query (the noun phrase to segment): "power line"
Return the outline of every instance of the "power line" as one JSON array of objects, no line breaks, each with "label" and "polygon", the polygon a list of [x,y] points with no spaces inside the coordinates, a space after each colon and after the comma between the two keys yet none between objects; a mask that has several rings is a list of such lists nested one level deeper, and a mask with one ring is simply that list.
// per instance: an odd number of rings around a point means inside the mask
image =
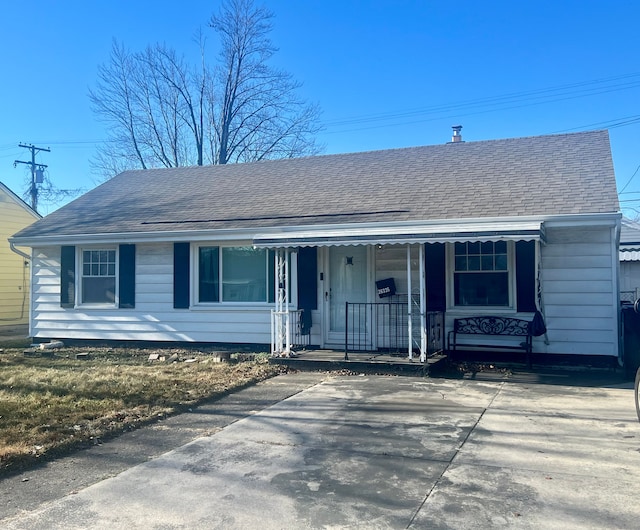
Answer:
[{"label": "power line", "polygon": [[[487,97],[455,103],[450,103],[394,112],[372,114],[328,121],[324,125],[330,128],[379,122],[425,115],[439,114],[462,110],[485,109],[479,112],[486,112],[494,110],[505,110],[538,104],[569,100],[617,91],[626,90],[640,86],[640,73],[633,73],[624,75],[540,89]],[[619,80],[627,80],[621,83],[611,83]],[[350,131],[361,129],[350,129]]]},{"label": "power line", "polygon": [[634,172],[625,185],[619,192],[620,194],[624,192],[624,191],[629,185],[633,179],[640,169],[640,165],[639,165]]},{"label": "power line", "polygon": [[96,139],[94,140],[71,140],[49,141],[41,141],[36,143],[45,143],[49,145],[75,145],[92,144],[96,144],[111,141],[107,139]]},{"label": "power line", "polygon": [[610,129],[632,124],[640,121],[640,115],[635,115],[598,122],[593,123],[581,126],[554,131],[553,133],[561,133],[579,130],[583,129],[600,128],[605,128]]}]

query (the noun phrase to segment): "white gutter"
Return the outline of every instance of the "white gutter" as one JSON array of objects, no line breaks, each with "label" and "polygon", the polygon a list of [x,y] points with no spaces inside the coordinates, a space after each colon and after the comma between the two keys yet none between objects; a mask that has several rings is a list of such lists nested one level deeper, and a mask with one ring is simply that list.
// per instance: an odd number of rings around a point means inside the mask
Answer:
[{"label": "white gutter", "polygon": [[614,337],[614,344],[617,340],[618,351],[617,352],[618,366],[624,367],[626,353],[624,347],[622,320],[622,311],[620,301],[620,259],[619,254],[621,230],[621,220],[611,229],[612,237],[611,247],[612,249],[612,269],[615,273],[614,291],[615,297],[614,322],[617,322],[616,330],[616,337]]},{"label": "white gutter", "polygon": [[9,240],[10,249],[15,253],[30,261],[31,261],[31,255],[27,254],[20,250],[16,248],[15,243],[11,240]]},{"label": "white gutter", "polygon": [[406,221],[328,224],[284,226],[251,227],[247,228],[164,231],[144,231],[128,232],[69,234],[10,238],[15,244],[29,247],[110,242],[129,243],[155,242],[204,241],[251,241],[264,238],[280,238],[284,239],[293,235],[306,237],[328,235],[352,235],[375,232],[376,236],[382,236],[386,234],[455,231],[473,232],[498,227],[504,229],[510,225],[544,224],[556,226],[571,226],[578,222],[583,226],[608,224],[615,225],[621,217],[622,213],[607,213],[603,214],[578,214],[539,216],[524,216]]}]

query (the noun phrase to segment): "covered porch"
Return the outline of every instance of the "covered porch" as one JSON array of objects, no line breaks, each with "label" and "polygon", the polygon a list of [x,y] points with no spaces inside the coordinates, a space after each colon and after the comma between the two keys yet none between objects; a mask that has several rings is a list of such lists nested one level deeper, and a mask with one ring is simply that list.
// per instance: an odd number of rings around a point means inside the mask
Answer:
[{"label": "covered porch", "polygon": [[[364,227],[333,230],[282,231],[277,234],[263,234],[254,238],[254,247],[270,249],[274,253],[275,306],[271,311],[271,354],[279,358],[299,357],[347,362],[428,364],[430,359],[444,354],[447,326],[446,313],[451,307],[451,274],[446,273],[454,255],[446,258],[454,243],[496,243],[509,247],[510,268],[515,262],[515,242],[531,241],[531,280],[539,265],[539,243],[545,238],[541,221],[505,220],[499,222],[461,222],[455,226],[430,223],[426,226]],[[515,284],[515,269],[508,272]],[[495,307],[496,312],[504,311],[505,307]]]}]

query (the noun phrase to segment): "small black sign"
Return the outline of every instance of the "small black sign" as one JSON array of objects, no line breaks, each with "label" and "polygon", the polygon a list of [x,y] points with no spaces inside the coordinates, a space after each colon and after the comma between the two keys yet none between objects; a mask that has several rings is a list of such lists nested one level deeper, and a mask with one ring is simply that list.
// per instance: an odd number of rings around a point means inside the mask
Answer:
[{"label": "small black sign", "polygon": [[395,282],[393,278],[390,278],[376,281],[376,286],[378,295],[380,298],[389,297],[395,295],[396,291]]}]

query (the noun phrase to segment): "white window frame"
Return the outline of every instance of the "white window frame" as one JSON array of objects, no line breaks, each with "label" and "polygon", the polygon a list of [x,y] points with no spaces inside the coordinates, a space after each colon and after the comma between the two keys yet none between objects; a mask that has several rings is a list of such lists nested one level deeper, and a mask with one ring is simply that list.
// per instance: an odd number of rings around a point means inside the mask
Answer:
[{"label": "white window frame", "polygon": [[[254,307],[260,308],[271,307],[275,304],[268,301],[269,295],[269,285],[271,281],[270,274],[269,253],[268,249],[265,250],[266,254],[265,264],[266,270],[266,301],[225,301],[223,298],[223,248],[229,248],[252,247],[251,243],[247,242],[226,242],[223,244],[215,242],[202,242],[191,245],[191,307],[197,308],[212,309],[223,307],[243,309]],[[199,302],[199,283],[200,279],[199,266],[199,258],[200,248],[205,247],[218,247],[219,251],[218,255],[219,265],[219,302]],[[292,308],[297,307],[297,253],[291,252],[290,281],[291,288],[289,295]]]},{"label": "white window frame", "polygon": [[516,296],[515,241],[506,241],[507,245],[507,252],[508,298],[509,304],[505,306],[481,305],[455,305],[455,243],[447,243],[446,254],[447,286],[447,310],[464,313],[485,314],[511,312],[515,313],[517,305]]},{"label": "white window frame", "polygon": [[[80,247],[78,252],[76,252],[76,290],[77,294],[76,299],[76,307],[89,308],[119,308],[119,247],[107,245],[92,245]],[[113,302],[96,302],[86,303],[82,302],[83,298],[84,278],[84,251],[111,251],[115,252],[115,276],[114,274],[115,287],[114,292],[115,294]]]},{"label": "white window frame", "polygon": [[[243,242],[219,244],[221,243],[200,243],[192,246],[191,261],[192,280],[191,285],[191,305],[198,307],[214,308],[223,306],[232,307],[236,306],[245,308],[250,306],[267,307],[274,304],[269,302],[269,252],[265,251],[266,256],[264,262],[266,270],[265,278],[266,280],[266,297],[264,301],[260,300],[252,301],[242,301],[224,300],[223,295],[223,277],[224,271],[222,255],[224,248],[233,248],[252,247],[250,243]],[[200,302],[200,249],[207,247],[218,247],[218,272],[219,276],[218,281],[218,302]]]}]

